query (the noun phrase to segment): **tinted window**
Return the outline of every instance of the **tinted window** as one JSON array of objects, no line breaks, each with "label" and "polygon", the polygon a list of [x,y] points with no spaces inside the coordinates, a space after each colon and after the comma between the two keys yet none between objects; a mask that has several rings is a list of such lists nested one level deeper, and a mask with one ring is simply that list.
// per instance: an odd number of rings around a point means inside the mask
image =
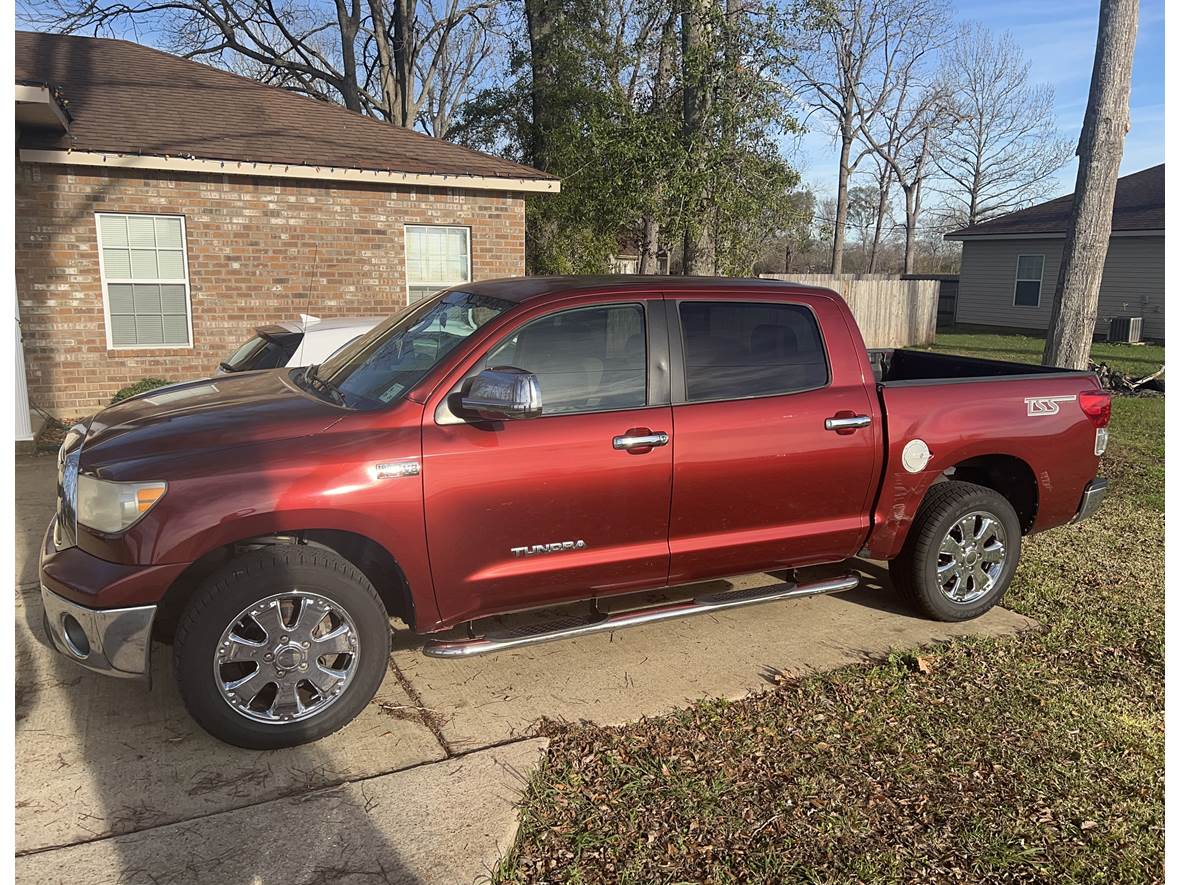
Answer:
[{"label": "tinted window", "polygon": [[543,415],[634,408],[646,405],[646,343],[643,308],[637,305],[620,305],[561,312],[529,323],[491,351],[483,364],[487,367],[512,366],[539,376]]},{"label": "tinted window", "polygon": [[763,303],[684,302],[679,306],[683,331],[686,391],[688,401],[727,399],[787,393],[821,387],[828,382],[828,366],[818,326],[811,310],[799,305]]},{"label": "tinted window", "polygon": [[350,407],[370,409],[392,402],[416,384],[449,353],[475,331],[514,305],[504,300],[453,290],[422,302],[416,302],[383,322],[348,347],[338,351],[321,365],[318,375],[338,390]]},{"label": "tinted window", "polygon": [[297,349],[303,337],[302,333],[292,333],[287,335],[256,336],[245,343],[220,366],[227,371],[249,371],[282,367],[286,365]]}]

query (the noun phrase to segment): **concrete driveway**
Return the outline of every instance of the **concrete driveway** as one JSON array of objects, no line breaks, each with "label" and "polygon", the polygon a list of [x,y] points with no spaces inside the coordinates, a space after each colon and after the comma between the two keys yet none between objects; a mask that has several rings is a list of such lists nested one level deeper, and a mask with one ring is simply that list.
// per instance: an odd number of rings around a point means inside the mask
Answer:
[{"label": "concrete driveway", "polygon": [[[341,732],[308,747],[252,753],[215,742],[188,718],[171,679],[168,647],[154,646],[153,689],[88,674],[49,650],[41,629],[35,567],[39,543],[54,506],[53,458],[17,458],[17,568],[16,841],[18,878],[30,882],[285,882],[469,882],[486,875],[511,843],[516,827],[515,804],[530,772],[543,756],[545,741],[534,736],[540,718],[618,723],[663,712],[702,697],[736,698],[765,687],[773,674],[817,671],[956,635],[1014,633],[1032,622],[1000,608],[967,625],[944,625],[913,618],[896,608],[879,565],[860,562],[865,588],[852,593],[765,605],[463,661],[428,660],[400,633],[384,685],[365,713]],[[754,574],[728,583],[756,587],[780,579]]]}]

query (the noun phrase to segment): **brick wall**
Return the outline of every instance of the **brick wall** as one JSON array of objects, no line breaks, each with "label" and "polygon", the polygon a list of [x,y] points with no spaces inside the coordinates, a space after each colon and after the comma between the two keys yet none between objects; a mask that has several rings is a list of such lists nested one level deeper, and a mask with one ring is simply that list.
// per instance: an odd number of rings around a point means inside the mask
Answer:
[{"label": "brick wall", "polygon": [[[121,387],[149,375],[177,380],[206,376],[260,324],[311,314],[322,317],[391,313],[406,302],[404,223],[467,225],[471,228],[472,271],[474,280],[524,274],[524,199],[522,194],[398,187],[261,178],[116,170],[18,163],[16,187],[16,275],[30,400],[38,407],[65,418],[94,412]],[[107,350],[94,215],[95,211],[184,215],[186,224],[194,347],[133,350]]]}]

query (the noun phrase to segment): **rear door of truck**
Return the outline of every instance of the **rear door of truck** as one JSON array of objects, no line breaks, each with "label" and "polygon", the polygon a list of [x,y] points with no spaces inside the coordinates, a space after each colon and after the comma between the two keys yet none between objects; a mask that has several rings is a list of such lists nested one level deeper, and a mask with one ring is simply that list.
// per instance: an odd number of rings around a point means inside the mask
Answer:
[{"label": "rear door of truck", "polygon": [[739,573],[837,560],[855,555],[868,534],[870,505],[877,488],[883,448],[880,412],[859,331],[846,320],[846,309],[832,296],[812,291],[798,294],[747,289],[734,293],[719,289],[666,293],[670,329],[674,436],[670,582],[677,583]]}]

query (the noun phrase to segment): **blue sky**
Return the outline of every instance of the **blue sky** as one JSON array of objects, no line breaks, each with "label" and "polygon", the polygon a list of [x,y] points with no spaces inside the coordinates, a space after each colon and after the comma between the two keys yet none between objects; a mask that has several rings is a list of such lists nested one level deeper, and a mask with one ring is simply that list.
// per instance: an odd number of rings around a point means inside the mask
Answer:
[{"label": "blue sky", "polygon": [[[980,21],[995,32],[1010,31],[1031,61],[1030,76],[1036,81],[1054,86],[1058,127],[1062,135],[1077,140],[1084,115],[1096,41],[1099,0],[990,0],[986,2],[962,2],[955,4],[956,16],[961,21]],[[1164,162],[1164,0],[1142,0],[1131,91],[1131,129],[1126,139],[1121,170],[1122,175]],[[821,132],[809,133],[798,140],[792,159],[807,184],[820,196],[834,195],[836,154],[831,137]],[[1076,159],[1058,173],[1059,194],[1072,192],[1076,175]]]}]

